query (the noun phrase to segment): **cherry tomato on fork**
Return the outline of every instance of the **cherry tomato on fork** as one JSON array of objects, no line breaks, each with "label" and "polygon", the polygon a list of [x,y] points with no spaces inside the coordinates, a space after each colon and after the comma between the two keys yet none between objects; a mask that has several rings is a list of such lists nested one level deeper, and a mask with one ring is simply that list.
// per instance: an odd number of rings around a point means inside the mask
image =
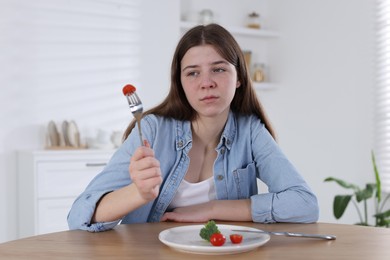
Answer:
[{"label": "cherry tomato on fork", "polygon": [[214,246],[222,246],[225,242],[226,240],[225,236],[220,233],[214,233],[210,238],[210,243]]},{"label": "cherry tomato on fork", "polygon": [[234,244],[238,244],[242,242],[243,238],[243,236],[239,234],[231,234],[230,237],[231,242]]}]

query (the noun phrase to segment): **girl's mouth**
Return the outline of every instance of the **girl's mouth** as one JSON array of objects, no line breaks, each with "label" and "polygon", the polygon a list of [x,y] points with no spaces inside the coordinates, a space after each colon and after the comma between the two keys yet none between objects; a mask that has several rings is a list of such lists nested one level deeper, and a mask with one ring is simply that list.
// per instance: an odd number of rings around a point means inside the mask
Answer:
[{"label": "girl's mouth", "polygon": [[219,97],[215,96],[206,96],[202,98],[201,97],[201,101],[207,101],[205,102],[209,101],[213,101],[217,99]]}]

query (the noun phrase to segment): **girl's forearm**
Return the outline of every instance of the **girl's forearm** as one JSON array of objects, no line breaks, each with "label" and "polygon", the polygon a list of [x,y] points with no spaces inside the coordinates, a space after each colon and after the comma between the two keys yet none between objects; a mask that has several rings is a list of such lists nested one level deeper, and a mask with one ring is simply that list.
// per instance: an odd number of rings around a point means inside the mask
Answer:
[{"label": "girl's forearm", "polygon": [[248,199],[244,200],[215,200],[208,202],[200,204],[178,208],[177,208],[170,212],[166,212],[160,221],[192,222],[204,222],[212,219],[216,220],[229,221],[252,221],[251,210],[251,201]]},{"label": "girl's forearm", "polygon": [[251,199],[246,199],[244,200],[216,200],[212,202],[211,219],[230,221],[252,221],[251,206]]},{"label": "girl's forearm", "polygon": [[129,185],[115,191],[108,193],[101,198],[96,207],[95,212],[92,219],[92,223],[103,222],[108,222],[117,220],[128,214],[130,212],[134,210],[147,203],[140,195],[135,185],[133,183]]}]

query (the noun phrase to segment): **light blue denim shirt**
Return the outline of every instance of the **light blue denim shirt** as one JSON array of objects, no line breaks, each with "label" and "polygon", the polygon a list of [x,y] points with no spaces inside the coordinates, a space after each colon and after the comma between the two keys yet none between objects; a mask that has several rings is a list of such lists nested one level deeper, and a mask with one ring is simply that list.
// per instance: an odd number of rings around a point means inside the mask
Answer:
[{"label": "light blue denim shirt", "polygon": [[[214,164],[214,182],[218,200],[250,199],[252,218],[254,222],[270,223],[277,222],[293,222],[310,223],[318,220],[319,211],[316,197],[301,176],[289,161],[259,119],[254,116],[239,116],[231,111],[216,150],[218,154]],[[124,143],[115,153],[103,171],[94,178],[83,193],[76,199],[68,215],[68,222],[70,229],[82,229],[95,232],[111,229],[119,223],[129,223],[158,222],[167,209],[187,171],[190,161],[188,154],[192,145],[191,123],[152,115],[148,115],[142,119],[142,130],[144,138],[148,140],[160,164],[163,181],[158,198],[130,213],[114,222],[98,223],[90,224],[97,203],[102,196],[107,193],[128,185],[132,182],[128,171],[131,156],[140,144],[137,127],[135,128]],[[268,186],[268,191],[258,192],[257,177]]]}]

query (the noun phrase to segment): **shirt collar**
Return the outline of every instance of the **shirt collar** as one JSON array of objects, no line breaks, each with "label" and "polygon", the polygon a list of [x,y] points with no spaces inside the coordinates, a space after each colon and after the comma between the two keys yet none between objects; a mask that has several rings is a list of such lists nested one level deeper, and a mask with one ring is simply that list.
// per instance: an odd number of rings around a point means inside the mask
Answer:
[{"label": "shirt collar", "polygon": [[[217,147],[218,150],[223,146],[230,150],[233,142],[234,141],[234,137],[237,131],[237,127],[235,115],[232,111],[230,111],[228,117],[226,124],[222,133],[220,141]],[[176,150],[180,150],[185,148],[189,144],[192,142],[192,136],[191,125],[190,121],[177,121],[176,128]]]},{"label": "shirt collar", "polygon": [[230,150],[233,142],[234,141],[234,137],[237,131],[237,127],[235,115],[232,111],[230,111],[228,117],[225,127],[222,133],[220,142],[218,146],[218,149],[222,147],[223,145],[228,149]]}]

